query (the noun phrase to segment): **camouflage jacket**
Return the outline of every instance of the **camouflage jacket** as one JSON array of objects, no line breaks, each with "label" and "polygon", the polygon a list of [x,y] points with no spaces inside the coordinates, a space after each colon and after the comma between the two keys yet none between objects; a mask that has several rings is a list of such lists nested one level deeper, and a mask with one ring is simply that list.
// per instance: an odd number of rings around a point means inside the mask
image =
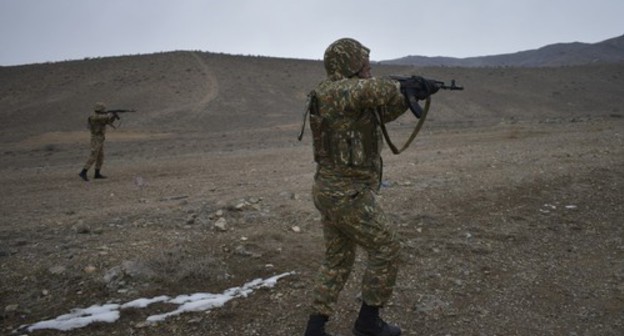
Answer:
[{"label": "camouflage jacket", "polygon": [[399,83],[388,78],[373,78],[367,79],[352,78],[335,80],[328,79],[322,82],[311,92],[309,101],[310,125],[313,135],[314,152],[317,165],[316,184],[322,189],[342,191],[366,187],[378,189],[382,172],[381,150],[383,145],[383,139],[379,125],[380,121],[385,123],[394,120],[406,111],[408,107],[404,97],[401,93]]},{"label": "camouflage jacket", "polygon": [[111,124],[114,120],[114,116],[109,113],[99,113],[93,112],[88,119],[88,125],[92,136],[105,137],[106,126]]}]

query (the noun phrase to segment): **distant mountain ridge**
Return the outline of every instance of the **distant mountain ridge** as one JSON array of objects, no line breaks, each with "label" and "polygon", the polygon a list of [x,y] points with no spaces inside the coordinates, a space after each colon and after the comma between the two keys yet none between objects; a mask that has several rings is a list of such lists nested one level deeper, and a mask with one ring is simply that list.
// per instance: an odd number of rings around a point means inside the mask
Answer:
[{"label": "distant mountain ridge", "polygon": [[380,64],[405,65],[424,67],[429,66],[472,67],[550,67],[601,64],[608,64],[624,62],[624,35],[593,44],[576,42],[570,43],[559,43],[545,46],[539,49],[523,51],[509,54],[463,58],[443,57],[409,56],[392,60],[381,61]]}]

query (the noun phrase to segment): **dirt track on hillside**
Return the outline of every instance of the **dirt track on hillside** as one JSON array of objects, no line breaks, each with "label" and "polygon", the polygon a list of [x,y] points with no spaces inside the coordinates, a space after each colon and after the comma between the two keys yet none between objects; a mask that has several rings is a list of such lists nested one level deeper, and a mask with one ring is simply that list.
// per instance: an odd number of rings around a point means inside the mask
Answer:
[{"label": "dirt track on hillside", "polygon": [[[77,175],[87,155],[87,134],[48,134],[3,148],[0,179],[3,191],[0,228],[0,296],[3,334],[10,334],[19,327],[68,313],[71,309],[110,302],[124,302],[141,297],[209,292],[218,293],[253,279],[293,271],[297,273],[280,280],[275,288],[262,290],[207,313],[187,313],[154,325],[144,323],[147,316],[167,308],[159,304],[143,310],[123,311],[119,322],[96,324],[70,332],[36,331],[32,335],[302,335],[312,279],[322,255],[320,221],[309,196],[314,168],[308,134],[303,143],[296,142],[296,126],[216,134],[165,134],[137,133],[124,128],[108,134],[104,172],[110,178],[84,183]],[[617,335],[624,333],[624,205],[624,121],[616,116],[550,123],[508,123],[485,128],[425,128],[411,149],[396,157],[385,151],[386,166],[381,201],[403,243],[402,265],[394,297],[383,316],[401,325],[405,335]],[[358,283],[366,257],[360,254],[355,271],[341,297],[338,314],[330,321],[329,330],[347,336],[358,308]],[[398,142],[409,132],[405,124],[391,129]],[[220,217],[226,219],[225,231],[215,227]],[[111,279],[111,269],[124,270]]]}]

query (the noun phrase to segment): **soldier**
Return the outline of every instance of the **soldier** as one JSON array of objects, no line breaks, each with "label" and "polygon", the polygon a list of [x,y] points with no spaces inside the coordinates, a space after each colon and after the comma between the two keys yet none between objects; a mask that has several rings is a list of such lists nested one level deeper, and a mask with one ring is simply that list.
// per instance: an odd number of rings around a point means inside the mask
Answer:
[{"label": "soldier", "polygon": [[[397,275],[400,244],[395,234],[389,227],[384,213],[377,200],[382,173],[381,151],[383,142],[379,124],[392,121],[409,109],[398,82],[389,78],[372,78],[369,60],[369,49],[354,39],[344,38],[333,42],[325,51],[324,61],[327,77],[310,93],[307,106],[313,138],[314,155],[317,166],[312,193],[315,205],[321,214],[325,244],[325,257],[318,272],[313,291],[313,299],[305,336],[326,336],[325,324],[333,313],[340,292],[345,284],[354,264],[357,245],[363,248],[368,256],[368,263],[362,281],[362,306],[353,327],[353,333],[357,336],[396,336],[401,334],[401,329],[382,320],[378,312],[388,301],[393,291]],[[432,86],[428,92],[432,95],[438,89]]]},{"label": "soldier", "polygon": [[95,162],[95,171],[94,178],[99,179],[107,178],[99,172],[103,164],[104,154],[104,145],[106,129],[107,125],[111,125],[117,118],[114,113],[108,113],[104,103],[99,102],[94,105],[94,112],[88,117],[88,124],[91,134],[91,140],[90,144],[91,148],[90,155],[82,170],[79,175],[84,181],[88,181],[87,172]]}]

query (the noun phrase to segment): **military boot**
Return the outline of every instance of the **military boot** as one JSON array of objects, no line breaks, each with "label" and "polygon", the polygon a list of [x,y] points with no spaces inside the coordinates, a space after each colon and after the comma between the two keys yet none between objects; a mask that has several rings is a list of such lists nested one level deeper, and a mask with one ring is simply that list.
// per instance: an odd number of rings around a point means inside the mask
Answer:
[{"label": "military boot", "polygon": [[390,325],[381,319],[379,315],[379,307],[373,306],[369,306],[364,303],[361,308],[358,318],[355,323],[354,327],[352,331],[355,336],[397,336],[401,335],[401,329],[395,325]]},{"label": "military boot", "polygon": [[107,177],[101,174],[99,169],[96,169],[95,171],[94,178],[97,179],[103,179],[107,178]]},{"label": "military boot", "polygon": [[85,181],[89,181],[88,177],[87,176],[87,171],[86,169],[82,169],[82,170],[79,174],[80,177]]},{"label": "military boot", "polygon": [[328,316],[317,314],[313,315],[310,315],[304,336],[332,336],[325,332],[325,325],[328,320]]}]

